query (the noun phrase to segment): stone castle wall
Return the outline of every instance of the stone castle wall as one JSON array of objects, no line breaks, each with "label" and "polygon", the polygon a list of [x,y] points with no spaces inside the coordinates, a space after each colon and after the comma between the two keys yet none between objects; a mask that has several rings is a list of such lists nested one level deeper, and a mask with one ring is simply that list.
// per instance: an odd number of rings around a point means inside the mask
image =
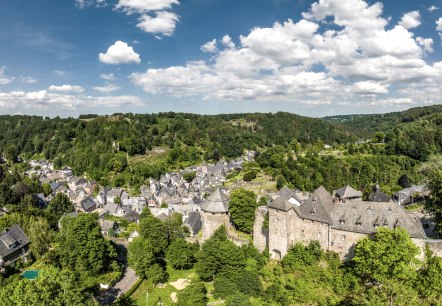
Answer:
[{"label": "stone castle wall", "polygon": [[279,210],[275,209],[269,207],[269,239],[268,244],[269,246],[270,258],[276,259],[280,260],[286,255],[288,247],[287,234],[287,213]]},{"label": "stone castle wall", "polygon": [[261,206],[257,208],[255,215],[255,220],[253,230],[253,241],[254,245],[257,249],[259,252],[263,252],[268,245],[269,230],[263,229],[263,225],[265,218],[265,217],[268,212],[268,207],[266,206]]},{"label": "stone castle wall", "polygon": [[229,224],[229,218],[228,214],[224,214],[218,213],[217,214],[201,211],[202,223],[202,241],[200,242],[203,242],[210,238],[213,234],[220,226]]},{"label": "stone castle wall", "polygon": [[354,248],[357,242],[367,236],[367,234],[346,231],[330,228],[330,240],[328,250],[336,252],[341,260],[348,260],[354,256]]},{"label": "stone castle wall", "polygon": [[289,246],[293,245],[297,242],[301,242],[302,244],[307,245],[313,240],[317,240],[320,244],[322,249],[328,250],[329,244],[329,225],[326,223],[300,218],[292,208],[288,213],[290,219],[289,224],[291,228],[290,235],[288,235],[288,242]]},{"label": "stone castle wall", "polygon": [[[349,260],[355,255],[354,250],[356,243],[367,236],[368,234],[340,230],[331,228],[328,224],[300,218],[292,208],[286,212],[272,208],[268,208],[269,218],[269,229],[268,234],[262,232],[262,224],[264,220],[264,214],[258,210],[256,213],[256,221],[254,227],[254,245],[261,253],[267,245],[269,248],[270,257],[274,259],[280,259],[286,255],[289,248],[294,244],[298,242],[306,245],[313,240],[319,240],[322,250],[329,250],[338,253],[341,260]],[[436,256],[442,257],[442,240],[412,238],[412,241],[422,250],[417,257],[424,260],[424,251],[427,244]]]}]

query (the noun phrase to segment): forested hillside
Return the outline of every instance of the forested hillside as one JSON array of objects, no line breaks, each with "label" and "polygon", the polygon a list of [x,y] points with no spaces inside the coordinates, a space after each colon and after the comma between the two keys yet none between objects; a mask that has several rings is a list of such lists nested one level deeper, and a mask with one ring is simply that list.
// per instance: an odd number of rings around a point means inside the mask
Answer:
[{"label": "forested hillside", "polygon": [[[71,166],[77,175],[85,174],[103,184],[138,186],[149,177],[158,177],[163,173],[199,163],[203,160],[209,161],[240,156],[246,148],[262,152],[277,145],[283,147],[287,153],[294,149],[303,151],[296,156],[317,156],[325,145],[352,155],[374,155],[405,156],[411,158],[406,164],[414,164],[413,160],[424,161],[431,155],[442,152],[442,106],[431,106],[381,115],[363,115],[330,117],[323,119],[309,118],[288,113],[264,114],[260,113],[244,114],[205,115],[179,113],[139,114],[115,114],[110,116],[84,115],[79,118],[46,118],[34,116],[0,116],[0,151],[7,160],[14,161],[19,159],[40,158],[52,160],[56,167]],[[314,169],[312,183],[299,183],[307,189],[317,183],[332,184],[326,177],[340,162],[321,159],[328,164],[325,171],[317,171],[318,161],[309,160],[307,168]],[[363,162],[346,160],[349,169],[365,164],[377,165],[379,161],[371,161],[366,158]],[[354,182],[348,178],[336,180],[340,182]],[[363,183],[358,178],[354,183],[362,187]],[[292,183],[297,184],[300,180],[291,178]],[[359,139],[363,139],[363,143],[355,143]],[[287,159],[289,154],[284,154],[283,158]],[[296,168],[298,175],[303,172]],[[285,171],[287,177],[293,176]],[[355,172],[360,174],[364,169]]]},{"label": "forested hillside", "polygon": [[[79,119],[69,118],[65,119],[57,118],[52,119],[33,116],[0,116],[0,150],[6,159],[15,160],[20,156],[24,158],[42,158],[53,160],[56,166],[69,165],[79,174],[86,172],[93,178],[99,180],[110,172],[121,173],[127,171],[138,176],[149,177],[158,177],[169,165],[178,166],[186,164],[198,163],[202,160],[218,159],[219,156],[230,158],[240,156],[244,149],[254,149],[278,144],[286,146],[294,139],[304,144],[319,141],[331,144],[345,143],[353,140],[348,132],[322,120],[303,117],[287,113],[267,114],[240,114],[212,116],[176,113],[162,113],[158,114],[119,114],[95,117],[91,115],[83,116]],[[130,157],[145,154],[155,147],[163,147],[169,153],[165,159],[148,164],[139,163],[127,170]]]}]

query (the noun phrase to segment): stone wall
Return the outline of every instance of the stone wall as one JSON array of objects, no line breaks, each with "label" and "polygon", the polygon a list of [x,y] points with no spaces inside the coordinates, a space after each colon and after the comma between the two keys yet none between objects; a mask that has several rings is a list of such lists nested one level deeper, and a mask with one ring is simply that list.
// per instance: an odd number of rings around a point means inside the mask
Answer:
[{"label": "stone wall", "polygon": [[367,234],[346,231],[330,228],[330,235],[329,250],[338,253],[341,260],[347,260],[351,259],[354,255],[354,248],[357,242],[367,236]]},{"label": "stone wall", "polygon": [[307,245],[312,241],[315,240],[319,241],[322,249],[328,250],[329,244],[329,225],[326,223],[300,218],[293,209],[288,211],[289,220],[289,224],[291,229],[288,233],[288,241],[289,247],[293,245],[297,242],[301,242],[302,244]]},{"label": "stone wall", "polygon": [[268,212],[268,207],[266,206],[261,206],[259,207],[258,207],[255,213],[255,220],[253,230],[253,241],[255,248],[257,248],[259,252],[263,252],[268,245],[269,230],[263,229],[263,225],[265,218],[265,217]]},{"label": "stone wall", "polygon": [[218,214],[201,211],[202,223],[202,241],[200,242],[203,242],[210,238],[217,229],[221,226],[227,224],[229,224],[229,218],[228,214],[216,213]]},{"label": "stone wall", "polygon": [[287,213],[273,208],[269,208],[269,248],[270,258],[276,259],[280,260],[286,255],[288,247],[287,236]]}]

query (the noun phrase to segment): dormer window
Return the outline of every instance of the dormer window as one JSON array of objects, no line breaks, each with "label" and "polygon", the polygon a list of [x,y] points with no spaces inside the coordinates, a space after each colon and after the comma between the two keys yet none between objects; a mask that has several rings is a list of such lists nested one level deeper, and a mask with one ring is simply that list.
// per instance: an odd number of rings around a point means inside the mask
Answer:
[{"label": "dormer window", "polygon": [[15,247],[16,245],[16,241],[11,235],[7,234],[5,234],[1,239],[2,241],[8,249],[11,249]]}]

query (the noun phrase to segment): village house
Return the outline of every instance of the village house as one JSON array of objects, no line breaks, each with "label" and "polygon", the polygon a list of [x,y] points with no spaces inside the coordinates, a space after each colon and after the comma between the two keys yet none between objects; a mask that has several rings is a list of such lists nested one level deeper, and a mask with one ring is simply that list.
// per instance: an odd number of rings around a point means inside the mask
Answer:
[{"label": "village house", "polygon": [[425,185],[418,185],[416,186],[412,186],[408,188],[406,188],[398,192],[393,195],[393,200],[400,205],[406,206],[407,205],[415,203],[424,202],[429,197],[430,193],[430,192],[429,188]]},{"label": "village house", "polygon": [[4,271],[6,267],[15,265],[16,261],[21,259],[22,261],[26,262],[30,259],[29,248],[30,241],[19,225],[16,224],[6,229],[0,233],[0,272]]}]

